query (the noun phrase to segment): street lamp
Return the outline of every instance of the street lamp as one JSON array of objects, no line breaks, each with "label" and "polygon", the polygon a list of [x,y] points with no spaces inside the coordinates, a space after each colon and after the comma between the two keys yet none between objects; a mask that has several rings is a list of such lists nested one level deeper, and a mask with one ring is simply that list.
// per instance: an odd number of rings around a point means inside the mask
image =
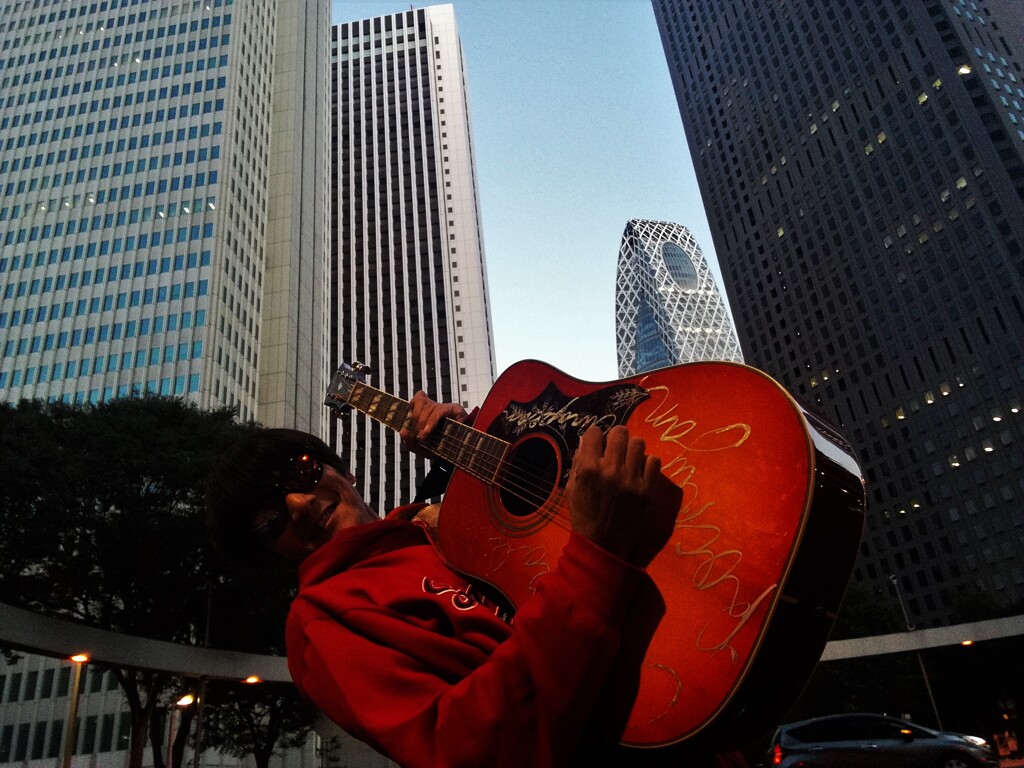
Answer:
[{"label": "street lamp", "polygon": [[196,698],[190,693],[185,693],[176,703],[176,707],[171,710],[169,718],[169,729],[167,755],[167,761],[166,759],[167,768],[171,768],[172,753],[174,740],[174,715],[182,708],[192,705]]},{"label": "street lamp", "polygon": [[62,768],[70,768],[76,744],[78,703],[81,685],[82,667],[91,659],[87,653],[78,653],[69,658],[74,664],[74,673],[69,705],[67,722],[64,732],[64,746]]},{"label": "street lamp", "polygon": [[199,693],[196,714],[196,726],[194,742],[193,768],[199,768],[202,749],[202,738],[203,712],[205,703],[207,680],[205,676],[201,676],[199,683]]}]

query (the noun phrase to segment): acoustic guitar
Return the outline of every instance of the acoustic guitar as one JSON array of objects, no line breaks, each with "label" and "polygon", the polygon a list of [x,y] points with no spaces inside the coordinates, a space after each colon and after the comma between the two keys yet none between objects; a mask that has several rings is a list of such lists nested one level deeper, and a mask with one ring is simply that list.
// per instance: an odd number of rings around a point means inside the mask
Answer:
[{"label": "acoustic guitar", "polygon": [[[645,440],[650,453],[660,456],[663,473],[684,491],[673,536],[647,569],[665,601],[665,613],[652,629],[632,704],[622,718],[620,743],[638,748],[719,744],[738,734],[755,734],[776,724],[796,699],[823,651],[856,557],[863,526],[865,497],[862,475],[847,443],[829,426],[806,411],[774,380],[752,367],[726,362],[702,362],[670,367],[611,382],[584,382],[536,360],[512,365],[494,384],[471,427],[449,420],[434,432],[429,449],[457,467],[446,491],[437,532],[439,550],[454,569],[494,587],[518,608],[553,568],[570,535],[564,489],[581,434],[594,423],[606,430],[620,423]],[[344,366],[334,375],[325,402],[334,409],[353,408],[399,431],[409,418],[410,403],[367,386],[358,367]]]}]

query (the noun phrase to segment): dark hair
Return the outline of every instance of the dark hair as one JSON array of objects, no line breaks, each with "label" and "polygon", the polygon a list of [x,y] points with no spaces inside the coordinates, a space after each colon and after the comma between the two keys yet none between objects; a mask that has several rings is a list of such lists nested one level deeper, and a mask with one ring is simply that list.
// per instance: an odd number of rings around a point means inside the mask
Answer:
[{"label": "dark hair", "polygon": [[262,543],[252,533],[252,518],[271,501],[270,495],[281,469],[289,459],[302,452],[308,452],[321,461],[342,473],[346,472],[344,464],[335,452],[319,438],[301,431],[279,428],[270,429],[262,428],[247,434],[221,456],[208,475],[206,487],[206,519],[208,532],[216,549],[228,559],[245,566],[270,565],[273,560]]}]

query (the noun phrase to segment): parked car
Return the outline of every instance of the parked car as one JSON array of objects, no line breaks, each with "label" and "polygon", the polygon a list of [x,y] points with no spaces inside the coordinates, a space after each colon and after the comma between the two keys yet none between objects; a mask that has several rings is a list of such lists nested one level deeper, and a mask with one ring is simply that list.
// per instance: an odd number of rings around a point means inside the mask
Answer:
[{"label": "parked car", "polygon": [[955,733],[932,730],[905,720],[884,715],[862,713],[827,716],[780,726],[775,733],[769,752],[769,765],[780,768],[996,768],[999,763],[991,745],[982,738]]}]

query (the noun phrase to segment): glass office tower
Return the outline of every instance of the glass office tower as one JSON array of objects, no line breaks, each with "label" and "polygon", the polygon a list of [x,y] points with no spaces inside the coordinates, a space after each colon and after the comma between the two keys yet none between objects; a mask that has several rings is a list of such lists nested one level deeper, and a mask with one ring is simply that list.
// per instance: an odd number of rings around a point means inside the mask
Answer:
[{"label": "glass office tower", "polygon": [[323,410],[319,405],[326,369],[327,174],[327,131],[327,51],[330,8],[326,0],[269,4],[223,0],[160,2],[141,0],[25,0],[0,7],[0,339],[0,397],[92,402],[144,392],[186,396],[202,406],[234,405],[242,418],[324,432]]},{"label": "glass office tower", "polygon": [[839,426],[856,448],[866,473],[869,503],[867,527],[855,579],[895,606],[890,577],[896,577],[911,622],[922,626],[964,618],[966,604],[1018,611],[1024,596],[1024,416],[1019,412],[1024,398],[1024,252],[1024,19],[1018,4],[1001,0],[898,0],[798,3],[655,0],[654,8],[746,361],[778,377],[798,397]]},{"label": "glass office tower", "polygon": [[628,222],[624,231],[618,259],[616,283],[616,334],[619,377],[623,377],[675,364],[705,360],[724,360],[742,362],[742,353],[728,312],[700,249],[689,230],[679,224],[635,219]]},{"label": "glass office tower", "polygon": [[[332,37],[333,136],[332,169],[335,192],[333,206],[331,348],[335,363],[359,361],[374,369],[368,383],[406,399],[422,388],[436,400],[460,402],[469,407],[479,404],[493,382],[495,366],[464,67],[452,5],[442,5],[336,25]],[[335,444],[360,479],[360,489],[372,505],[383,510],[412,499],[426,468],[423,460],[403,451],[395,434],[358,413],[341,418]]]}]

